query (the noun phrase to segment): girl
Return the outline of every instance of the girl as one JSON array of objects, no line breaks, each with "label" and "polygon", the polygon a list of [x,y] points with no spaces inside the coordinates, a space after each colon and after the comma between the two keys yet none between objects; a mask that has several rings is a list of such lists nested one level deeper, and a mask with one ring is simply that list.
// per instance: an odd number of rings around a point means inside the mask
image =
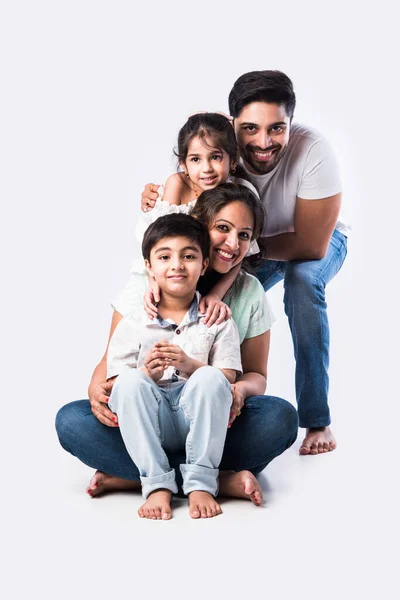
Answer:
[{"label": "girl", "polygon": [[[136,229],[137,238],[141,241],[148,226],[161,216],[172,213],[189,213],[193,209],[200,194],[227,182],[238,183],[250,189],[258,197],[257,191],[250,182],[235,175],[239,156],[237,144],[233,128],[228,118],[222,114],[205,112],[192,115],[181,129],[178,135],[177,149],[174,153],[177,157],[179,171],[171,175],[163,186],[158,189],[158,197],[153,209],[144,209]],[[234,281],[239,270],[239,266],[210,290],[200,303],[200,309],[206,313],[206,321],[210,325],[214,322],[218,323],[231,316],[231,311],[221,300]],[[151,280],[149,290],[145,295],[146,310],[150,316],[157,316],[156,304],[159,300],[159,289]],[[132,273],[145,273],[143,260],[134,260],[132,267]],[[253,241],[246,256],[250,256],[260,252],[257,242]],[[144,285],[137,279],[136,286]]]}]

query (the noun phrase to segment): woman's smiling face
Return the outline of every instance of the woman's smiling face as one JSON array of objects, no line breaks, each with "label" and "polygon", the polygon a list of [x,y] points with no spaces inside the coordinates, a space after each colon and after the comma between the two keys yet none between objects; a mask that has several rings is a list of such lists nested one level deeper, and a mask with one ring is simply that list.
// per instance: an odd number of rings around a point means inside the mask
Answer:
[{"label": "woman's smiling face", "polygon": [[253,214],[249,207],[244,203],[239,200],[230,203],[225,206],[217,213],[209,231],[211,240],[210,253],[210,267],[220,273],[227,273],[236,265],[241,262],[249,249],[254,227],[254,221]]}]

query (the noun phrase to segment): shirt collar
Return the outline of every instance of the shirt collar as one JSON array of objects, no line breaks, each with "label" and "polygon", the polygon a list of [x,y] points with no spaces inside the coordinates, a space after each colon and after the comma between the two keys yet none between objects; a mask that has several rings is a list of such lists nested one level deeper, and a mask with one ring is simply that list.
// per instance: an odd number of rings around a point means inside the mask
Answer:
[{"label": "shirt collar", "polygon": [[[179,325],[186,325],[195,322],[197,322],[200,315],[199,308],[199,304],[201,296],[197,290],[192,302],[188,311],[185,315],[181,324]],[[158,316],[153,318],[147,317],[146,321],[146,325],[157,325],[163,328],[169,328],[174,325],[177,327],[178,325],[162,318],[159,314]]]}]

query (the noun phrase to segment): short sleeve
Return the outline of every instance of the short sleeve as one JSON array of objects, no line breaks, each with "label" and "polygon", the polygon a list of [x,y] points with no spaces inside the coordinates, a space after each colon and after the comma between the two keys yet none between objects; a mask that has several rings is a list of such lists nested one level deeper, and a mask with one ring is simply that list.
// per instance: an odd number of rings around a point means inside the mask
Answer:
[{"label": "short sleeve", "polygon": [[270,329],[275,319],[273,313],[262,286],[256,278],[246,273],[242,277],[242,281],[237,280],[225,299],[224,300],[230,307],[232,311],[232,316],[238,328],[239,332],[240,344],[245,339],[255,337],[264,333]]},{"label": "short sleeve", "polygon": [[137,368],[137,364],[140,347],[139,339],[140,325],[133,314],[129,314],[120,321],[115,329],[110,341],[107,354],[107,379],[119,375],[122,370],[126,368]]},{"label": "short sleeve", "polygon": [[248,320],[246,333],[244,339],[255,337],[262,334],[271,329],[272,325],[275,320],[270,304],[260,283],[257,281],[259,285],[255,285],[251,297],[249,316]]},{"label": "short sleeve", "polygon": [[239,333],[236,325],[232,319],[228,319],[219,325],[209,356],[209,364],[220,369],[231,369],[237,371],[240,375],[242,372]]},{"label": "short sleeve", "polygon": [[112,307],[118,312],[124,316],[133,311],[144,311],[144,296],[148,286],[148,279],[147,274],[131,273],[129,280],[125,286],[112,303]]},{"label": "short sleeve", "polygon": [[323,138],[319,138],[309,149],[305,162],[298,192],[298,197],[311,200],[325,198],[335,195],[341,192],[342,188],[338,163],[335,155],[329,143]]}]

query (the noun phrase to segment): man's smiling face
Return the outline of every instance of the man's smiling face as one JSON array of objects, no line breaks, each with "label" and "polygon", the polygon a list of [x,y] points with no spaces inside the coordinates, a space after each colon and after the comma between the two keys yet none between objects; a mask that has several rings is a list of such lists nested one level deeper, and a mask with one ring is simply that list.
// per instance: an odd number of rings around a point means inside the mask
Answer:
[{"label": "man's smiling face", "polygon": [[291,120],[287,114],[283,105],[258,101],[246,105],[234,120],[235,132],[241,155],[248,170],[257,175],[264,175],[273,170],[285,152],[289,138]]}]

